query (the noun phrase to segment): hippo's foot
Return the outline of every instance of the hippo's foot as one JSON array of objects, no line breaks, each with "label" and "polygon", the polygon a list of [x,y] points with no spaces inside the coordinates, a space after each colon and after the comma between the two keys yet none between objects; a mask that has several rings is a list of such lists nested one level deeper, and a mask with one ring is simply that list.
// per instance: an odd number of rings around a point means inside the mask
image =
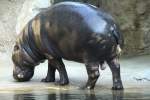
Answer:
[{"label": "hippo's foot", "polygon": [[46,78],[48,77],[44,78],[40,81],[43,82],[55,82],[55,78]]},{"label": "hippo's foot", "polygon": [[119,82],[114,82],[113,85],[112,90],[123,90],[123,86],[121,81],[117,81]]},{"label": "hippo's foot", "polygon": [[80,88],[86,90],[90,90],[94,89],[94,86],[88,85],[84,86],[83,86]]},{"label": "hippo's foot", "polygon": [[[96,72],[96,71],[95,72],[93,71],[92,73],[88,74],[89,75],[87,83],[85,86],[81,87],[81,89],[87,89],[87,90],[91,90],[94,89],[95,86],[95,84],[99,76],[99,71]],[[97,69],[98,69],[98,66]],[[96,67],[95,67],[96,68]],[[94,73],[93,72],[94,72]]]},{"label": "hippo's foot", "polygon": [[68,85],[69,84],[69,80],[63,79],[65,80],[56,81],[55,84],[56,85],[65,86],[63,85]]}]

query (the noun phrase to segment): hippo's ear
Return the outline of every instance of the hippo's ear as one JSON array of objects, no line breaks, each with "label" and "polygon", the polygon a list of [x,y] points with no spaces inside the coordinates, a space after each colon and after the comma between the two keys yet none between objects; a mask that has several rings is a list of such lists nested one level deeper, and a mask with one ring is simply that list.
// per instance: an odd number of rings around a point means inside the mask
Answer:
[{"label": "hippo's ear", "polygon": [[18,59],[19,55],[20,47],[16,44],[15,44],[12,54],[12,60],[14,61],[16,58],[17,57]]},{"label": "hippo's ear", "polygon": [[21,61],[24,56],[25,55],[23,50],[20,46],[20,45],[17,44],[19,43],[16,43],[13,50],[12,55],[12,59],[14,63],[18,63],[16,62],[21,63],[20,61]]}]

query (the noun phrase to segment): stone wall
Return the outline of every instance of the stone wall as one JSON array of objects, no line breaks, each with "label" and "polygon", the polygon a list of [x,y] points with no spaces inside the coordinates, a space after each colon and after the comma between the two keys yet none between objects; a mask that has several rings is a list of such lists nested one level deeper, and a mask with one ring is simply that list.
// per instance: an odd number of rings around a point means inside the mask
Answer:
[{"label": "stone wall", "polygon": [[19,34],[22,29],[29,21],[30,20],[36,15],[39,13],[41,8],[46,8],[50,6],[51,5],[50,0],[25,0],[23,4],[21,10],[20,8],[20,12],[18,16],[17,15],[16,29],[16,33]]},{"label": "stone wall", "polygon": [[50,0],[0,0],[0,56],[2,52],[3,53],[7,53],[11,55],[12,50],[16,39],[17,33],[18,35],[20,30],[25,26],[27,22],[35,16],[39,11],[38,9],[40,8],[44,8],[50,6]]},{"label": "stone wall", "polygon": [[150,0],[101,0],[100,4],[99,5],[104,9],[109,12],[113,15],[120,26],[122,33],[124,34],[125,40],[124,54],[129,55],[149,54],[150,54]]},{"label": "stone wall", "polygon": [[18,16],[22,5],[24,1],[25,0],[0,0],[0,53],[5,52],[9,51],[7,52],[9,52],[12,47],[12,45],[16,35],[15,32],[15,28],[17,20],[17,16]]}]

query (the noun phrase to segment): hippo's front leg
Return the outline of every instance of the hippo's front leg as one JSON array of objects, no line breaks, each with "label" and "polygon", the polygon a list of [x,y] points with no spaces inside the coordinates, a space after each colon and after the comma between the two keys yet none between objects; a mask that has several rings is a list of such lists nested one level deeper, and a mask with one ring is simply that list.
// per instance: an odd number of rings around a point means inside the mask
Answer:
[{"label": "hippo's front leg", "polygon": [[67,74],[64,63],[63,63],[62,59],[57,59],[53,58],[55,59],[50,59],[48,62],[48,71],[47,75],[45,79],[42,79],[43,82],[54,82],[55,80],[55,74],[56,68],[58,70],[60,77],[60,82],[59,80],[58,84],[63,85],[65,85],[69,83],[68,75]]},{"label": "hippo's front leg", "polygon": [[56,68],[58,71],[59,72],[60,80],[58,83],[60,85],[65,85],[69,84],[69,80],[68,77],[65,66],[61,58],[59,59],[57,59],[56,62]]},{"label": "hippo's front leg", "polygon": [[115,90],[122,90],[123,88],[123,87],[120,74],[120,65],[117,57],[113,59],[108,61],[107,62],[112,72],[113,81],[113,85],[112,89]]},{"label": "hippo's front leg", "polygon": [[44,82],[55,82],[55,75],[56,67],[52,64],[50,60],[48,60],[48,70],[46,78],[45,78],[40,81]]}]

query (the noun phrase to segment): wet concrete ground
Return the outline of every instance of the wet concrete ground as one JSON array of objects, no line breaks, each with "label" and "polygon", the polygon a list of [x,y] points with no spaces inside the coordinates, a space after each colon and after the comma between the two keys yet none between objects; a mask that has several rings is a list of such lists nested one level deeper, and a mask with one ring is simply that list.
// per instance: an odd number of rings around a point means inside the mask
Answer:
[{"label": "wet concrete ground", "polygon": [[[113,91],[111,90],[112,84],[112,78],[111,73],[108,66],[107,66],[106,70],[100,71],[101,72],[101,76],[99,78],[95,88],[94,91],[82,90],[79,88],[86,84],[87,78],[87,74],[84,65],[82,64],[69,61],[64,61],[68,74],[70,80],[70,84],[67,86],[57,86],[56,87],[54,83],[43,83],[39,81],[46,76],[47,72],[47,62],[43,63],[36,67],[35,72],[35,74],[31,81],[27,82],[15,82],[15,81],[12,76],[12,71],[13,65],[11,61],[11,57],[7,54],[0,54],[1,57],[0,60],[0,100],[32,100],[150,100],[150,55],[130,58],[125,58],[120,60],[121,64],[121,71],[122,79],[124,87],[124,91]],[[57,80],[59,79],[58,74],[57,72]]]}]

